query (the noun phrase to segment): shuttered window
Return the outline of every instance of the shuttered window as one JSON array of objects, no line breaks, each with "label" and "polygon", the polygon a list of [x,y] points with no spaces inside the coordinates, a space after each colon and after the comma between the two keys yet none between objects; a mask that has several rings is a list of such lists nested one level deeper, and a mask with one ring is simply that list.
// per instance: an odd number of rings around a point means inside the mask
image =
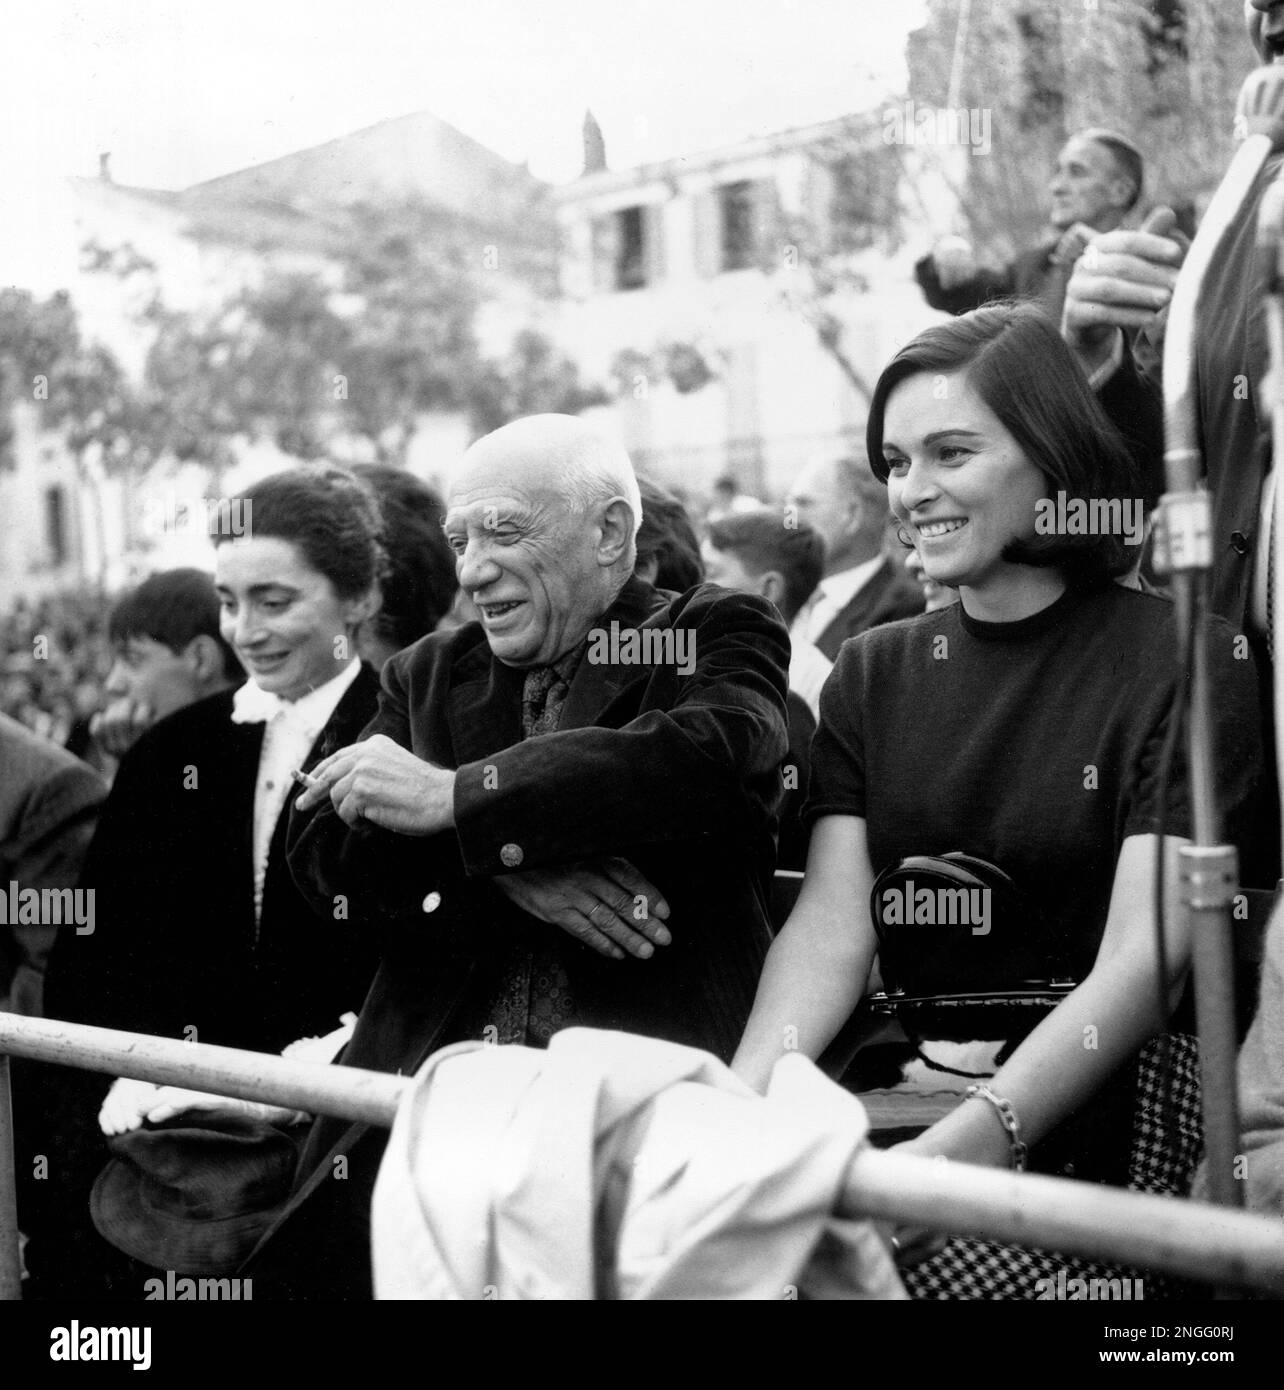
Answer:
[{"label": "shuttered window", "polygon": [[641,207],[631,207],[619,211],[616,215],[618,220],[615,274],[615,288],[623,290],[643,287],[647,282],[645,223],[645,209]]},{"label": "shuttered window", "polygon": [[728,271],[750,268],[757,262],[757,215],[758,203],[754,181],[744,180],[722,185],[718,191],[721,216],[721,269]]},{"label": "shuttered window", "polygon": [[630,290],[656,283],[664,275],[663,208],[657,205],[640,205],[622,209],[594,218],[592,230],[594,287],[598,292]]},{"label": "shuttered window", "polygon": [[47,487],[44,496],[44,509],[46,553],[50,564],[57,567],[65,564],[69,557],[69,549],[65,493],[59,485]]}]

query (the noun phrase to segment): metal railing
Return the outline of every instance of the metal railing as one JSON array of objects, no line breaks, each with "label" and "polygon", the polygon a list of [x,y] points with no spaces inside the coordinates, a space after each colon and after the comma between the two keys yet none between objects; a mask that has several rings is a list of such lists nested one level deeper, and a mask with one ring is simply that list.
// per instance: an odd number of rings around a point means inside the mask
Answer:
[{"label": "metal railing", "polygon": [[21,1297],[9,1057],[13,1056],[278,1105],[307,1112],[390,1127],[409,1078],[234,1049],[0,1012],[0,1301]]},{"label": "metal railing", "polygon": [[[1207,1284],[1225,1284],[1284,1296],[1284,1222],[1174,1198],[1140,1195],[1065,1179],[1013,1173],[865,1148],[853,1160],[839,1205],[841,1214],[890,1219],[930,1229],[1157,1270]],[[21,1297],[9,1069],[12,1056],[269,1103],[389,1127],[412,1078],[49,1020],[0,1013],[0,1300]]]}]

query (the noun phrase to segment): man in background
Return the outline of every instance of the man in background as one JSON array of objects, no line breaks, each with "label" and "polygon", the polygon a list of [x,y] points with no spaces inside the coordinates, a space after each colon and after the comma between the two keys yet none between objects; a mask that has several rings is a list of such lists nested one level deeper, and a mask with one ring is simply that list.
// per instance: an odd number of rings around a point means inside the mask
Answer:
[{"label": "man in background", "polygon": [[980,266],[969,243],[958,237],[943,238],[931,252],[916,264],[915,274],[930,307],[958,315],[992,300],[1014,296],[1041,300],[1052,317],[1060,319],[1067,278],[1091,236],[1117,228],[1141,198],[1145,166],[1140,152],[1126,137],[1104,128],[1090,128],[1073,135],[1060,152],[1049,187],[1050,203],[1048,222],[1051,234],[1003,268]]},{"label": "man in background", "polygon": [[[824,572],[825,548],[821,534],[807,522],[789,526],[778,510],[765,508],[725,517],[710,526],[700,552],[707,580],[729,589],[762,595],[774,604],[788,626],[813,593]],[[793,637],[788,684],[810,710],[813,721],[819,719],[819,693],[834,663],[806,638]]]},{"label": "man in background", "polygon": [[835,660],[843,640],[880,624],[923,612],[923,596],[898,564],[891,563],[884,554],[884,537],[888,519],[887,491],[863,461],[848,457],[819,460],[805,468],[795,480],[786,500],[785,522],[810,526],[821,535],[826,549],[822,579],[792,622],[791,639],[811,642],[830,662]]},{"label": "man in background", "polygon": [[[0,893],[5,894],[6,908],[0,927],[0,1010],[35,1018],[43,1015],[46,965],[58,932],[94,930],[93,912],[74,893],[107,790],[101,778],[87,764],[0,712]],[[12,1061],[15,1152],[32,1152],[28,1140],[48,1100],[41,1079],[46,1067],[17,1057]],[[18,1164],[16,1176],[25,1208],[37,1179],[30,1164]],[[34,923],[17,899],[29,889],[39,893],[42,907]]]},{"label": "man in background", "polygon": [[198,568],[180,568],[157,573],[123,596],[113,609],[108,623],[114,658],[104,689],[110,703],[92,719],[91,734],[105,752],[119,759],[156,721],[203,698],[242,683],[244,675],[238,659],[219,634],[219,604],[211,576]]},{"label": "man in background", "polygon": [[718,477],[713,484],[713,496],[705,517],[706,525],[724,516],[755,509],[761,505],[758,499],[750,494],[742,493],[734,475],[727,473]]},{"label": "man in background", "polygon": [[[106,791],[101,778],[82,761],[0,713],[0,889],[9,897],[13,884],[21,890],[75,889]],[[36,1017],[43,1014],[43,972],[55,934],[65,924],[46,922],[19,922],[19,902],[10,900],[0,932],[0,1010]]]},{"label": "man in background", "polygon": [[[701,550],[707,580],[725,588],[763,596],[775,605],[789,625],[822,576],[825,544],[811,525],[787,525],[779,511],[763,508],[727,517],[711,525]],[[819,695],[833,663],[805,639],[793,638],[786,705],[789,740],[784,766],[789,770],[781,809],[777,864],[781,869],[804,870],[810,836],[800,817],[810,771],[810,745],[819,717]]]}]

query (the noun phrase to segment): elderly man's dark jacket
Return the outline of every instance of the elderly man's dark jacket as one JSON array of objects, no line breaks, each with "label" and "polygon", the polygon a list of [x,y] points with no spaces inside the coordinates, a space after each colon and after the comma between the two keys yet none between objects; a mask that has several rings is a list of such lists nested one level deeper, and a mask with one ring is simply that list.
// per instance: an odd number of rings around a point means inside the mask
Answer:
[{"label": "elderly man's dark jacket", "polygon": [[[521,712],[524,672],[496,661],[479,624],[428,636],[385,667],[379,713],[364,735],[386,734],[424,759],[457,771],[454,829],[425,838],[345,825],[329,805],[291,821],[289,862],[301,889],[330,910],[341,895],[354,930],[380,933],[384,956],[343,1063],[363,1068],[410,1073],[435,1049],[466,1036],[465,1020],[478,1018],[517,944],[552,941],[582,1025],[631,1031],[706,1048],[728,1059],[743,1030],[769,938],[768,899],[786,734],[788,635],[774,608],[763,599],[701,585],[678,598],[631,578],[597,627],[688,631],[695,669],[685,676],[674,663],[594,662],[592,645],[573,678],[556,732],[522,741]],[[264,1294],[368,1295],[368,1196],[385,1135],[321,1120],[308,1140],[295,1200],[245,1271],[265,1280]],[[673,942],[648,960],[610,960],[516,908],[492,883],[499,875],[607,855],[627,857],[667,898]]]}]

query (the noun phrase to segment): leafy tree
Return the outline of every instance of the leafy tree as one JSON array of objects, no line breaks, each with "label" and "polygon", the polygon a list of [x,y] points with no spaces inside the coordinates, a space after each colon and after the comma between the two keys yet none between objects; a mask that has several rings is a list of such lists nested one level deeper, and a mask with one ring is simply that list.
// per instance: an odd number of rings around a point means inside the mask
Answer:
[{"label": "leafy tree", "polygon": [[872,390],[846,347],[844,303],[869,288],[860,253],[874,247],[889,253],[901,244],[906,203],[918,200],[918,180],[929,170],[954,190],[961,226],[989,260],[1008,258],[1038,238],[1046,226],[1047,184],[1057,151],[1072,131],[1097,124],[1117,128],[1134,140],[1147,158],[1145,205],[1199,206],[1219,181],[1231,153],[1235,97],[1250,60],[1238,7],[1176,0],[1095,0],[1055,5],[1033,0],[928,0],[928,20],[907,45],[908,90],[889,97],[887,110],[908,101],[913,109],[977,111],[990,121],[990,149],[962,157],[959,147],[917,145],[913,152],[886,138],[885,110],[851,117],[832,140],[813,151],[814,171],[831,196],[811,202],[812,212],[787,217],[771,202],[764,203],[758,235],[762,268],[866,401]]},{"label": "leafy tree", "polygon": [[144,366],[143,387],[152,455],[205,465],[216,482],[235,459],[238,439],[272,438],[285,452],[306,460],[325,452],[321,419],[328,377],[342,348],[344,325],[331,311],[324,288],[309,276],[273,275],[255,289],[245,291],[209,315],[157,308],[151,317],[155,335]]},{"label": "leafy tree", "polygon": [[482,363],[469,389],[469,412],[474,433],[479,436],[525,415],[546,412],[576,414],[589,406],[607,403],[609,397],[603,389],[582,383],[577,367],[548,339],[533,329],[519,331],[506,357]]},{"label": "leafy tree", "polygon": [[[12,413],[19,398],[33,402],[43,427],[59,434],[75,464],[79,488],[97,497],[97,466],[106,472],[122,469],[133,461],[142,429],[142,405],[132,383],[112,353],[101,344],[84,342],[73,304],[66,292],[58,292],[42,302],[26,291],[10,288],[0,291],[0,451],[0,466],[12,466]],[[105,557],[102,506],[92,508],[93,523],[98,529],[98,554]]]},{"label": "leafy tree", "polygon": [[641,383],[667,381],[680,394],[686,395],[696,391],[720,376],[719,368],[725,366],[725,354],[709,344],[684,340],[662,339],[648,353],[632,347],[615,354],[609,369],[610,380],[617,397],[637,392]]},{"label": "leafy tree", "polygon": [[1036,240],[1045,226],[1048,179],[1058,148],[1073,131],[1098,124],[1115,128],[1130,137],[1147,157],[1145,203],[1200,204],[1218,182],[1231,153],[1235,96],[1251,61],[1239,6],[1160,0],[1093,0],[1086,4],[1052,5],[1006,0],[928,0],[929,23],[911,37],[908,49],[909,95],[918,105],[942,108],[951,104],[990,112],[992,152],[968,158],[961,182],[952,172],[948,151],[927,151],[942,176],[953,183],[969,236],[993,258],[1012,254]]},{"label": "leafy tree", "polygon": [[54,367],[79,344],[75,316],[68,295],[58,293],[42,303],[27,291],[11,287],[0,288],[0,467],[13,468],[13,407],[20,400],[37,401],[42,393],[47,396],[49,377]]},{"label": "leafy tree", "polygon": [[420,416],[430,410],[467,408],[471,388],[481,368],[473,326],[481,298],[473,252],[476,243],[437,210],[421,203],[405,202],[390,208],[358,208],[339,252],[344,275],[343,289],[362,306],[349,319],[342,375],[347,378],[347,420],[353,433],[372,442],[381,460],[402,461]]},{"label": "leafy tree", "polygon": [[[324,246],[326,262],[306,271],[274,269],[208,312],[173,311],[156,301],[144,315],[153,337],[142,384],[149,452],[205,465],[216,478],[232,462],[241,439],[271,439],[284,453],[305,460],[326,456],[403,464],[422,415],[435,410],[463,411],[478,431],[533,409],[577,410],[603,397],[580,382],[573,366],[536,332],[522,333],[502,360],[483,360],[473,328],[483,297],[477,235],[423,202],[407,201],[389,206],[358,206],[331,220]],[[123,253],[109,260],[100,254],[108,271],[134,262]]]},{"label": "leafy tree", "polygon": [[[41,301],[25,290],[10,287],[0,290],[0,410],[6,449],[12,444],[12,407],[22,398],[35,404],[44,427],[57,431],[82,468],[92,450],[98,450],[106,466],[123,463],[131,455],[133,434],[138,422],[138,400],[123,370],[108,348],[83,341],[76,313],[69,295],[62,290]],[[2,459],[6,466],[13,466],[11,453]]]}]

